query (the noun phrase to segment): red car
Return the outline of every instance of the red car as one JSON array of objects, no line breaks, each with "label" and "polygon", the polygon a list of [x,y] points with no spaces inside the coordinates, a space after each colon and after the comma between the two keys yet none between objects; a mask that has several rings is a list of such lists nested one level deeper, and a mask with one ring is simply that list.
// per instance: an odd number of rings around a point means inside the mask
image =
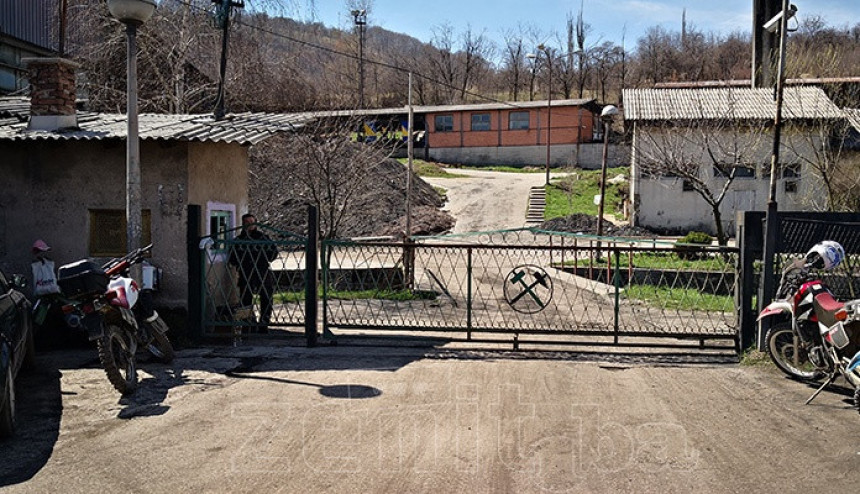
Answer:
[{"label": "red car", "polygon": [[31,312],[32,308],[31,303],[19,290],[26,286],[26,279],[15,274],[10,281],[0,270],[0,439],[13,434],[15,423],[15,378],[22,367],[32,367],[35,359],[35,350]]}]

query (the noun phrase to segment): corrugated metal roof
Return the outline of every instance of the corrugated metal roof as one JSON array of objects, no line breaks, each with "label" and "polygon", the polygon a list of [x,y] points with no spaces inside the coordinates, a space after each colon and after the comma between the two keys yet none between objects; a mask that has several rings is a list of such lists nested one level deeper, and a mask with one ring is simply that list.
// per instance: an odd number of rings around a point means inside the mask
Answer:
[{"label": "corrugated metal roof", "polygon": [[[139,114],[139,134],[141,139],[236,143],[243,144],[256,144],[277,133],[295,131],[314,119],[314,115],[300,114],[239,113],[229,115],[217,122],[211,115]],[[29,108],[29,99],[20,98],[0,98],[0,140],[81,140],[126,139],[127,123],[125,114],[112,114],[85,112],[78,112],[78,128],[52,131],[27,131]]]},{"label": "corrugated metal roof", "polygon": [[[774,118],[776,108],[773,89],[732,88],[717,88],[673,89],[624,89],[623,94],[625,120],[640,121],[714,120],[727,118],[751,120],[766,120]],[[784,89],[783,119],[800,119],[844,118],[842,111],[830,100],[820,87],[790,87]]]},{"label": "corrugated metal roof", "polygon": [[847,108],[843,110],[848,120],[854,129],[858,132],[860,132],[860,109],[847,109]]},{"label": "corrugated metal roof", "polygon": [[[531,101],[497,102],[474,104],[413,106],[413,113],[420,114],[439,113],[461,111],[483,111],[543,108],[547,107],[547,100]],[[314,115],[323,116],[347,117],[358,116],[372,116],[398,114],[405,114],[409,111],[406,106],[378,109],[348,110],[321,112],[313,112]],[[596,101],[593,99],[555,99],[550,102],[552,107],[575,106],[583,106]]]}]

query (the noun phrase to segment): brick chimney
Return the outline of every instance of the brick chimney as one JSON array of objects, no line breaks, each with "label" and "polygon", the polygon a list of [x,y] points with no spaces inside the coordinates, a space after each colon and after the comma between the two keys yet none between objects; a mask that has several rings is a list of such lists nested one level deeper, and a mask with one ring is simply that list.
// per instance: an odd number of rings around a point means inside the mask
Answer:
[{"label": "brick chimney", "polygon": [[75,71],[80,65],[69,60],[60,58],[29,58],[22,60],[27,64],[30,87],[31,106],[29,126],[29,130],[55,131],[60,129],[77,127],[75,100],[76,98]]}]

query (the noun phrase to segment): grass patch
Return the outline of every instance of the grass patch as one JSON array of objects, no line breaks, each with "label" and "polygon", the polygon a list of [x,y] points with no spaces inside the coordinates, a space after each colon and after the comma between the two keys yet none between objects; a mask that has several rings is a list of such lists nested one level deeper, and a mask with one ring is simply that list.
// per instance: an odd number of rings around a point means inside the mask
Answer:
[{"label": "grass patch", "polygon": [[714,295],[700,292],[693,288],[675,288],[646,285],[631,285],[625,289],[623,296],[628,299],[633,299],[647,302],[657,307],[673,310],[690,310],[716,312],[730,312],[734,311],[733,297],[728,295]]},{"label": "grass patch", "polygon": [[[437,292],[427,291],[395,290],[372,290],[341,291],[343,290],[330,290],[326,293],[329,299],[346,300],[384,300],[399,301],[432,300],[438,296]],[[303,302],[306,298],[305,291],[291,292],[276,292],[273,296],[275,303],[296,303]],[[318,292],[321,299],[324,294],[321,287]]]},{"label": "grass patch", "polygon": [[433,186],[433,188],[440,197],[445,201],[447,201],[447,191],[448,190],[443,187],[437,186]]},{"label": "grass patch", "polygon": [[[594,196],[600,193],[599,181],[601,172],[597,170],[577,170],[576,172],[562,178],[552,180],[551,184],[547,189],[546,207],[544,216],[545,220],[581,213],[596,216],[598,212],[598,206],[594,204]],[[607,183],[606,188],[605,213],[621,212],[622,202],[621,188],[627,185],[616,185]],[[626,167],[619,167],[607,170],[607,178],[610,179],[619,174],[627,176],[630,170]]]},{"label": "grass patch", "polygon": [[768,354],[758,350],[754,347],[751,347],[743,352],[740,359],[740,365],[753,367],[764,366],[771,366],[772,362]]},{"label": "grass patch", "polygon": [[[467,176],[448,172],[439,164],[418,159],[413,159],[413,169],[416,175],[421,177],[436,178],[462,178]],[[398,161],[405,165],[408,163],[408,159],[404,158],[398,158]]]},{"label": "grass patch", "polygon": [[[733,264],[722,256],[718,255],[701,259],[683,259],[673,252],[669,251],[665,253],[633,253],[633,268],[685,271],[712,271],[716,272],[733,271]],[[607,258],[592,259],[581,259],[566,261],[564,266],[588,267],[589,265],[601,267],[605,267],[607,263]],[[626,269],[629,265],[629,256],[623,253],[620,257],[620,269]],[[611,260],[612,267],[616,266],[614,256]]]}]

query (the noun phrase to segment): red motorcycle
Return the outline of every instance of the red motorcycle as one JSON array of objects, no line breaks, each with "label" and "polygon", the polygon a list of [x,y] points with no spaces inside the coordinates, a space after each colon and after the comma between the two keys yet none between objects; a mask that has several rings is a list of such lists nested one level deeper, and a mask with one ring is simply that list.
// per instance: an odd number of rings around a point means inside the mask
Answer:
[{"label": "red motorcycle", "polygon": [[132,265],[144,262],[144,256],[151,250],[151,244],[117,259],[113,259],[101,267],[88,260],[83,260],[59,267],[58,282],[65,296],[74,301],[63,307],[64,313],[76,315],[88,333],[89,339],[97,343],[99,358],[109,380],[116,390],[127,395],[135,390],[138,382],[136,360],[137,348],[144,348],[154,357],[164,363],[170,363],[174,357],[174,350],[167,336],[168,327],[152,307],[152,274],[144,273],[144,285],[142,290],[128,273]]},{"label": "red motorcycle", "polygon": [[809,403],[823,390],[841,376],[854,388],[854,404],[860,409],[860,299],[844,303],[837,301],[833,294],[823,281],[816,276],[819,271],[831,271],[843,261],[845,253],[841,245],[832,241],[824,241],[813,246],[803,259],[794,259],[783,271],[775,299],[761,313],[758,318],[760,329],[766,320],[770,324],[765,339],[768,354],[778,368],[792,378],[804,381],[825,381],[805,403]]}]

